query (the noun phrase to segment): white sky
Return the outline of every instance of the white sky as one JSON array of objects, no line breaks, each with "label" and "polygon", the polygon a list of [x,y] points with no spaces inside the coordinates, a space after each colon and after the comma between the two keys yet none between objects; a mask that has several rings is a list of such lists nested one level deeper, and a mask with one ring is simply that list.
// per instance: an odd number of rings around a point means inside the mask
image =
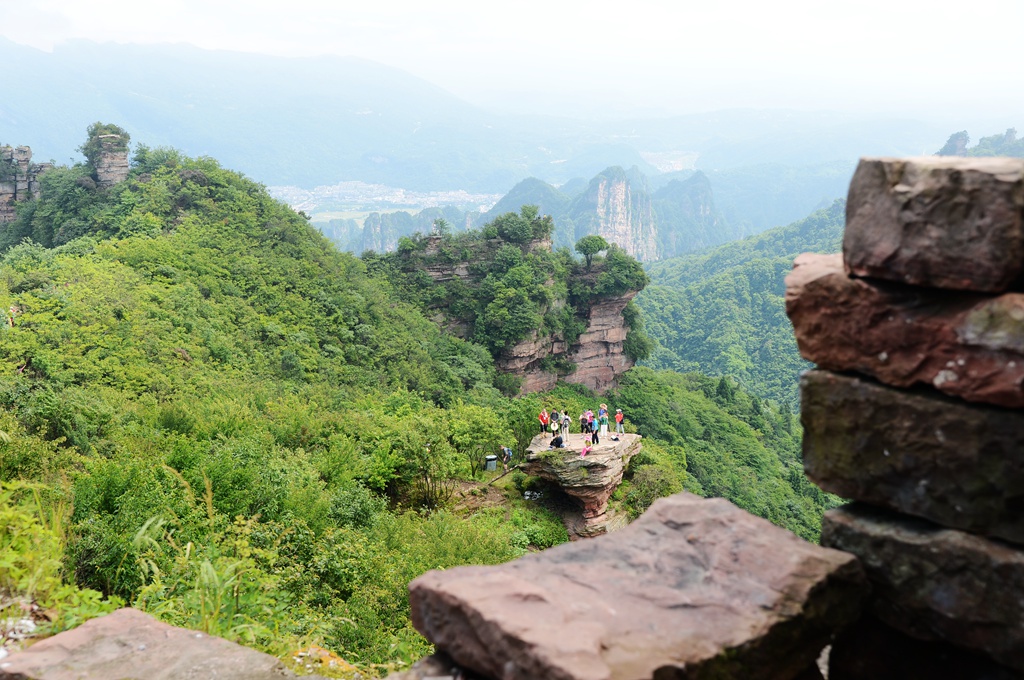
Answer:
[{"label": "white sky", "polygon": [[186,42],[204,47],[293,56],[323,54],[351,55],[385,63],[416,74],[478,105],[520,112],[627,115],[686,113],[736,107],[822,109],[924,116],[954,121],[960,116],[1024,126],[1024,0],[678,0],[520,0],[513,2],[439,0],[0,0],[0,36],[45,49],[69,38],[124,42]]}]

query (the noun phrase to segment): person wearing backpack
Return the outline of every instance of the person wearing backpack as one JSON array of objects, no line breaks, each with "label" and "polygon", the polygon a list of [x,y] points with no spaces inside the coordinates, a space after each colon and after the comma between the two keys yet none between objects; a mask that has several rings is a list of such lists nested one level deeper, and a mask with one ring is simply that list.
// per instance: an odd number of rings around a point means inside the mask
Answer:
[{"label": "person wearing backpack", "polygon": [[561,433],[565,441],[568,441],[569,435],[570,434],[571,418],[567,410],[565,410],[562,421],[561,426]]}]

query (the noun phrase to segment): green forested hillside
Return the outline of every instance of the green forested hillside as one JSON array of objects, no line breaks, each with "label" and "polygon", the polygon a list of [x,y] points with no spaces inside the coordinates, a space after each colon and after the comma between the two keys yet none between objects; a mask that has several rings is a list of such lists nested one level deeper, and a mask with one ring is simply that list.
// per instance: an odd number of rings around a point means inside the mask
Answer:
[{"label": "green forested hillside", "polygon": [[1017,139],[1017,132],[1015,128],[1009,128],[1002,134],[997,134],[981,138],[975,146],[968,148],[970,138],[966,129],[952,134],[943,147],[935,153],[941,156],[952,156],[988,157],[996,156],[1024,157],[1024,139]]},{"label": "green forested hillside", "polygon": [[[449,337],[365,263],[338,251],[296,214],[270,199],[262,187],[208,159],[193,160],[171,150],[139,149],[128,180],[108,190],[96,189],[89,165],[59,168],[44,176],[41,199],[20,206],[18,220],[0,230],[4,248],[0,268],[0,391],[0,589],[50,610],[57,631],[124,601],[169,621],[255,645],[288,659],[301,645],[320,644],[355,665],[344,672],[378,676],[425,653],[429,646],[409,625],[406,583],[427,569],[502,561],[567,539],[564,527],[551,511],[519,493],[535,482],[509,476],[491,493],[481,487],[480,459],[504,443],[519,449],[532,435],[538,408],[593,408],[599,396],[569,386],[519,400],[500,396],[488,347]],[[775,408],[725,380],[639,369],[625,376],[618,392],[601,398],[624,407],[631,426],[646,436],[644,453],[633,460],[616,502],[623,512],[638,515],[656,497],[683,488],[726,497],[813,540],[829,498],[804,482],[797,459],[798,426],[786,408]]]},{"label": "green forested hillside", "polygon": [[839,252],[844,222],[845,201],[837,200],[829,209],[818,211],[801,221],[700,253],[656,263],[648,267],[652,283],[635,300],[643,311],[649,335],[660,344],[646,364],[656,368],[734,376],[756,394],[795,406],[797,402],[797,374],[809,365],[800,357],[784,307],[784,278],[795,256],[803,252]]}]

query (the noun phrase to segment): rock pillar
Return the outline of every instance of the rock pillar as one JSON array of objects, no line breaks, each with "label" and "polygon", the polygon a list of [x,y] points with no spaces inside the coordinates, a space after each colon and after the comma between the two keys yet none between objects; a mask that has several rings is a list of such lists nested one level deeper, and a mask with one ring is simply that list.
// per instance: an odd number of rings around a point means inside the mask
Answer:
[{"label": "rock pillar", "polygon": [[[831,660],[830,677],[845,680],[890,677],[893,659],[942,658],[941,671],[900,677],[1021,678],[1024,661],[1024,379],[1024,159],[925,159],[863,159],[850,186],[843,256],[801,255],[787,279],[786,304],[802,355],[822,368],[804,375],[801,382],[804,462],[808,477],[823,489],[860,502],[825,513],[821,543],[858,555],[874,588],[869,609],[878,622],[838,639]],[[881,646],[871,641],[879,637],[899,642]]]},{"label": "rock pillar", "polygon": [[127,144],[121,135],[113,134],[99,136],[99,141],[101,150],[95,163],[97,186],[101,188],[108,188],[127,179],[129,171],[128,151]]}]

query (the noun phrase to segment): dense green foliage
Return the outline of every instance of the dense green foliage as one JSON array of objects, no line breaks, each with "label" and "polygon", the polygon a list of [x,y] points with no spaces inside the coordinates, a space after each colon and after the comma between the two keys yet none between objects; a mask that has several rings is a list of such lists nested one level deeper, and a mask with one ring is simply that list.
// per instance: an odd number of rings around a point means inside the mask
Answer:
[{"label": "dense green foliage", "polygon": [[[643,451],[632,459],[624,481],[613,497],[632,517],[638,516],[655,498],[684,489],[706,496],[720,496],[809,540],[818,540],[822,512],[839,501],[806,481],[800,457],[801,428],[788,404],[774,404],[752,394],[728,378],[712,378],[695,373],[685,374],[639,367],[624,374],[618,389],[600,398],[625,413],[627,431],[643,434]],[[567,410],[573,416],[594,405],[600,397],[577,385],[562,385],[542,397],[549,409]]]},{"label": "dense green foliage", "polygon": [[79,149],[89,165],[95,168],[97,162],[103,150],[127,152],[129,148],[130,136],[126,130],[114,124],[104,124],[99,121],[89,126],[87,133],[88,139]]},{"label": "dense green foliage", "polygon": [[[558,516],[518,493],[527,483],[510,475],[500,503],[479,503],[481,457],[506,444],[521,454],[534,434],[538,408],[593,409],[599,397],[579,387],[560,386],[550,394],[514,399],[501,396],[491,352],[540,327],[570,336],[580,321],[572,311],[593,298],[641,288],[647,277],[635,260],[613,246],[587,270],[567,252],[533,247],[551,233],[551,223],[529,206],[474,233],[405,240],[399,254],[358,259],[338,251],[302,218],[268,197],[262,187],[208,159],[190,159],[174,151],[141,147],[128,181],[104,191],[84,180],[88,166],[60,167],[45,175],[40,199],[26,203],[0,234],[0,308],[7,310],[0,331],[0,540],[6,559],[0,570],[0,587],[54,609],[54,629],[71,625],[125,601],[168,621],[242,641],[286,657],[301,645],[321,644],[374,676],[429,650],[408,622],[407,582],[428,569],[497,562],[568,540]],[[683,488],[726,497],[813,540],[826,498],[805,483],[794,460],[798,433],[787,408],[762,402],[730,381],[639,369],[626,375],[618,392],[601,398],[625,408],[631,425],[647,437],[615,499],[634,518],[658,497]],[[462,312],[481,344],[448,335],[425,315],[440,303]],[[434,285],[423,266],[453,266],[486,252],[468,283],[455,278]],[[626,340],[638,357],[651,350],[642,334]],[[629,305],[626,318],[642,333],[638,310]]]},{"label": "dense green foliage", "polygon": [[[518,213],[510,212],[500,215],[479,230],[401,238],[396,254],[365,253],[363,259],[373,271],[385,274],[401,292],[404,299],[417,302],[429,315],[441,313],[449,325],[462,335],[488,348],[495,358],[532,334],[549,335],[572,344],[585,329],[587,309],[593,300],[643,289],[648,279],[640,264],[621,249],[594,235],[581,239],[586,266],[575,260],[565,247],[552,252],[549,240],[556,226],[550,216],[540,216],[537,206],[523,205]],[[649,343],[634,312],[633,347],[640,353]],[[563,371],[572,367],[552,365],[552,370]]]},{"label": "dense green foliage", "polygon": [[937,151],[937,155],[946,156],[990,157],[997,156],[1024,157],[1024,139],[1017,139],[1017,132],[1015,128],[1008,128],[1004,134],[997,134],[981,138],[976,146],[968,147],[970,138],[966,130],[953,133],[942,148]]},{"label": "dense green foliage", "polygon": [[658,344],[647,365],[684,372],[699,371],[711,375],[731,375],[755,393],[796,407],[797,401],[797,375],[809,365],[799,355],[784,305],[784,278],[795,256],[802,252],[839,252],[844,220],[845,201],[838,200],[827,210],[818,211],[801,221],[698,254],[655,263],[648,268],[653,282],[635,301],[643,311],[649,334]]},{"label": "dense green foliage", "polygon": [[[142,148],[129,181],[105,191],[75,181],[88,167],[58,168],[2,236],[7,244],[32,235],[46,242],[10,246],[0,262],[0,306],[11,311],[0,329],[0,425],[11,441],[0,443],[0,481],[44,484],[43,505],[75,508],[58,539],[67,557],[62,573],[79,585],[122,598],[167,619],[272,649],[315,640],[363,666],[414,658],[428,648],[407,622],[406,582],[428,568],[505,560],[523,553],[533,536],[559,536],[558,521],[532,506],[519,508],[516,523],[498,514],[478,513],[467,519],[441,510],[423,515],[409,510],[447,506],[461,478],[472,479],[483,449],[511,439],[509,420],[500,415],[483,424],[481,411],[504,413],[488,352],[445,334],[350,255],[339,253],[301,218],[268,197],[262,188],[207,159],[191,160],[171,151]],[[65,242],[60,228],[73,220],[86,235]]]}]

